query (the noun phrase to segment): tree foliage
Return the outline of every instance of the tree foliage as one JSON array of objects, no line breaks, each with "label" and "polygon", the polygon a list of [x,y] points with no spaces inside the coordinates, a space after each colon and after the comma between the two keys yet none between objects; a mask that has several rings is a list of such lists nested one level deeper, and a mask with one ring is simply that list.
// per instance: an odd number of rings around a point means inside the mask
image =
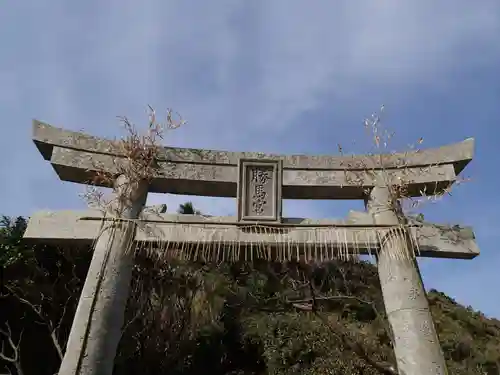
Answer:
[{"label": "tree foliage", "polygon": [[[391,374],[394,361],[376,270],[370,263],[349,263],[336,261],[314,266],[261,263],[214,266],[176,262],[160,263],[138,253],[119,352],[115,362],[116,374],[258,374]],[[24,218],[11,219],[4,217],[2,221],[0,258],[3,274],[0,304],[0,340],[1,345],[0,372],[18,375],[44,374],[51,375],[57,372],[91,257],[90,248],[60,249],[54,246],[27,245],[20,240],[27,224]],[[500,322],[459,304],[443,294],[432,289],[429,300],[451,374],[499,374],[500,354]],[[191,204],[181,212],[188,214],[196,212]]]},{"label": "tree foliage", "polygon": [[201,213],[200,211],[195,209],[192,202],[187,202],[180,205],[177,212],[181,214],[196,215],[200,215]]}]

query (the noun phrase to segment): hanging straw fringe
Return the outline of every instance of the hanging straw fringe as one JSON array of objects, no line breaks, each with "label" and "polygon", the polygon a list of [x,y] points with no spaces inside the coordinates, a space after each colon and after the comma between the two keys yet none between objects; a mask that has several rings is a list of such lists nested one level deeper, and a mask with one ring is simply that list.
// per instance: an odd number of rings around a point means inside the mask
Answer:
[{"label": "hanging straw fringe", "polygon": [[324,262],[337,259],[345,261],[358,261],[361,254],[375,255],[383,249],[389,249],[391,257],[395,259],[411,259],[420,253],[415,227],[411,225],[384,226],[376,225],[281,225],[210,223],[195,223],[122,219],[112,218],[95,218],[102,221],[100,234],[106,230],[115,231],[116,227],[125,224],[124,221],[134,222],[137,226],[135,236],[128,238],[130,251],[134,250],[144,252],[151,257],[198,262],[214,263],[253,262],[259,260],[285,262],[299,261],[304,262]]}]

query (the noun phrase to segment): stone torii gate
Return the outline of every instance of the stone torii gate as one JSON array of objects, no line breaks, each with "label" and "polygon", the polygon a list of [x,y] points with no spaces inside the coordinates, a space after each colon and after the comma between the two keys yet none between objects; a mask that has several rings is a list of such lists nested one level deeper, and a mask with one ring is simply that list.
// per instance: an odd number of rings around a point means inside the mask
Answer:
[{"label": "stone torii gate", "polygon": [[[339,156],[273,155],[164,147],[159,150],[158,175],[148,183],[130,183],[124,175],[116,177],[114,189],[117,196],[127,193],[129,200],[123,203],[120,225],[99,210],[46,212],[38,212],[31,216],[25,235],[26,240],[69,246],[95,244],[94,254],[78,306],[60,371],[62,375],[85,374],[111,374],[123,323],[123,315],[129,291],[133,261],[133,248],[145,248],[191,260],[228,261],[263,259],[286,261],[296,259],[307,261],[324,261],[353,254],[375,254],[386,311],[392,331],[395,354],[399,373],[407,375],[448,374],[429,308],[415,256],[439,258],[471,259],[479,254],[472,229],[402,220],[392,205],[391,186],[404,178],[407,196],[420,196],[423,191],[438,193],[449,187],[473,157],[474,140],[468,139],[457,144],[412,153],[369,156]],[[34,120],[33,139],[44,159],[49,161],[61,180],[85,184],[97,174],[96,161],[110,173],[115,173],[116,160],[125,160],[115,142],[53,127]],[[238,198],[238,217],[212,217],[147,212],[143,207],[149,192]],[[345,220],[317,220],[282,217],[282,199],[364,199],[368,212],[351,212]]]}]

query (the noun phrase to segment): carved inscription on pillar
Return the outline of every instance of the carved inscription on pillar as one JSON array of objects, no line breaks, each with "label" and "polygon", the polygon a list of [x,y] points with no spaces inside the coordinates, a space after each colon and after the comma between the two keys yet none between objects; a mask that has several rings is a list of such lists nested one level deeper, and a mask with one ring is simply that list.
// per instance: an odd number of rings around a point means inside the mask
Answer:
[{"label": "carved inscription on pillar", "polygon": [[239,168],[238,193],[238,218],[242,221],[257,221],[280,222],[282,205],[281,198],[282,176],[282,162],[278,160],[264,160],[240,159]]}]

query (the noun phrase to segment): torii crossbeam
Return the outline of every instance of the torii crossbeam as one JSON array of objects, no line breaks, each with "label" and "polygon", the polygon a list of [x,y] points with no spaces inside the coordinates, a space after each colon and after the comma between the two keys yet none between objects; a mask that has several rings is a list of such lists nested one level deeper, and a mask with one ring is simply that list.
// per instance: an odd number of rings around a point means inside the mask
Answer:
[{"label": "torii crossbeam", "polygon": [[[248,261],[262,257],[282,261],[300,258],[305,260],[324,261],[340,258],[349,258],[349,255],[376,255],[380,249],[380,240],[392,230],[392,226],[376,225],[371,215],[363,212],[351,212],[347,220],[318,220],[294,218],[290,219],[284,218],[281,226],[262,226],[237,222],[236,217],[228,217],[170,214],[160,214],[144,212],[137,228],[135,236],[136,247],[154,247],[163,252],[183,250],[183,257],[190,260],[231,261]],[[104,216],[100,210],[88,210],[84,211],[40,211],[31,216],[28,227],[24,236],[25,240],[41,243],[48,243],[69,248],[73,246],[90,246],[99,236]],[[480,253],[471,227],[456,227],[426,223],[415,222],[408,227],[415,244],[417,256],[435,258],[472,259]],[[265,253],[259,254],[259,248],[267,249]]]}]

